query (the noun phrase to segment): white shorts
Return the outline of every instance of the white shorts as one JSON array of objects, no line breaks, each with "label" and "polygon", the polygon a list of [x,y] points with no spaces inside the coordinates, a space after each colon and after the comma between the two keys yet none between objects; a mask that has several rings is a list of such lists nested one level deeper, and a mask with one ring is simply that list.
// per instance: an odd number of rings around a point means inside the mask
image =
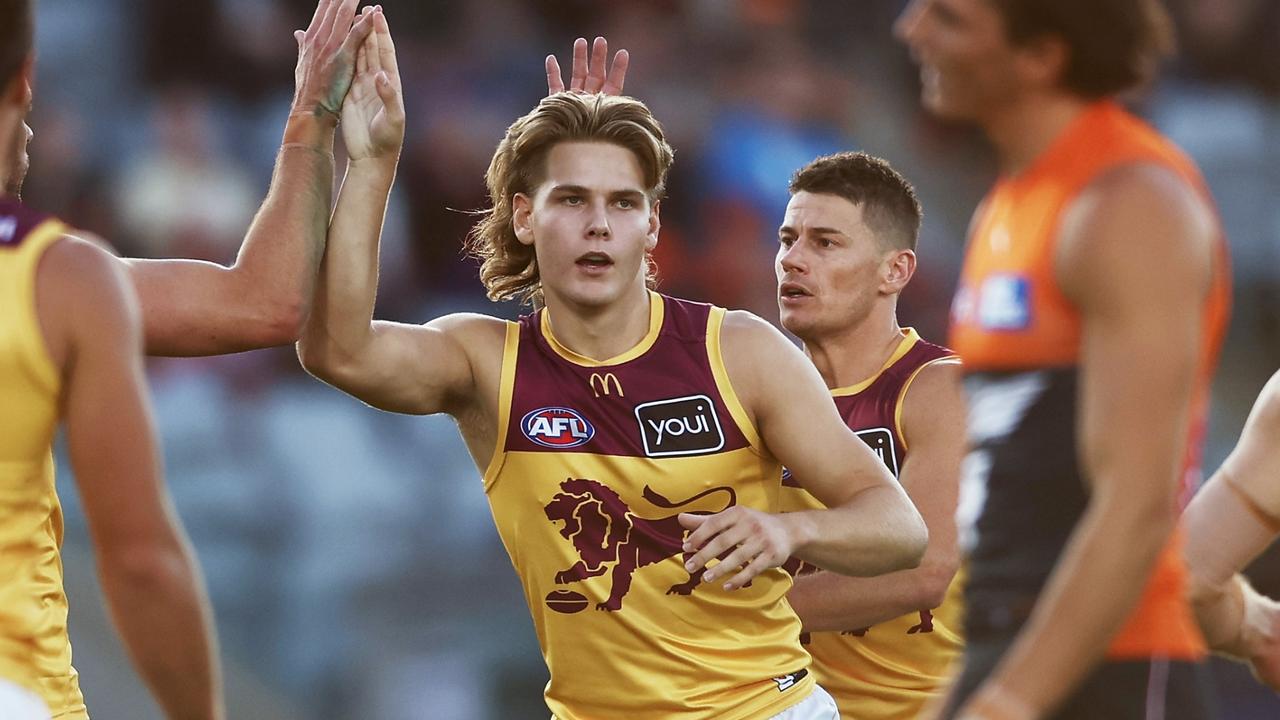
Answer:
[{"label": "white shorts", "polygon": [[51,715],[45,704],[37,695],[26,689],[4,680],[0,680],[0,718],[7,720],[50,720]]},{"label": "white shorts", "polygon": [[839,710],[833,698],[820,686],[815,685],[811,694],[804,700],[773,717],[772,720],[840,720]]}]

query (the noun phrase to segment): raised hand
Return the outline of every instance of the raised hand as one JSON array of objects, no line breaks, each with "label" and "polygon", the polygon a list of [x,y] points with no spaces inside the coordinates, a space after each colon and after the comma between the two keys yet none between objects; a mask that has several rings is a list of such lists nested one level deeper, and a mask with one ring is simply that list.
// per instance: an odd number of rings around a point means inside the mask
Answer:
[{"label": "raised hand", "polygon": [[307,113],[319,116],[328,114],[336,121],[352,81],[357,50],[373,30],[373,16],[366,12],[356,21],[355,10],[359,0],[320,0],[308,29],[295,31],[294,35],[298,45],[299,55],[295,73],[296,86],[292,114]]},{"label": "raised hand", "polygon": [[357,49],[355,75],[341,113],[341,127],[349,158],[353,161],[380,158],[396,159],[403,144],[405,121],[402,88],[394,46],[386,18],[380,6],[364,8],[361,21],[371,20],[373,29]]},{"label": "raised hand", "polygon": [[[624,49],[617,51],[606,74],[606,62],[608,55],[608,44],[605,38],[597,37],[594,42],[589,61],[587,50],[588,46],[585,38],[578,38],[574,44],[569,91],[588,94],[599,93],[610,95],[622,95],[627,71],[629,65],[629,53]],[[545,62],[549,95],[566,90],[557,57],[548,54]]]},{"label": "raised hand", "polygon": [[720,563],[703,574],[703,582],[710,582],[734,572],[739,571],[724,584],[724,589],[729,590],[745,587],[753,578],[769,568],[781,566],[792,556],[796,544],[784,515],[768,513],[741,506],[734,506],[724,511],[710,515],[683,513],[677,519],[685,529],[692,531],[685,541],[683,548],[686,553],[696,553],[686,562],[685,569],[693,576],[713,558],[721,558]]}]

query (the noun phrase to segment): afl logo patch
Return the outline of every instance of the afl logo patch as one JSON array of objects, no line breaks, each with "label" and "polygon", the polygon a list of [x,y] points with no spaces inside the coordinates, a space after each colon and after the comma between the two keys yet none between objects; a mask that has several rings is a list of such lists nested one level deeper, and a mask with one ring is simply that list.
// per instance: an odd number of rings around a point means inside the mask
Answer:
[{"label": "afl logo patch", "polygon": [[591,440],[595,433],[595,429],[582,414],[575,410],[563,407],[548,407],[534,410],[526,414],[521,421],[521,429],[525,436],[534,443],[548,448],[565,449],[581,446]]}]

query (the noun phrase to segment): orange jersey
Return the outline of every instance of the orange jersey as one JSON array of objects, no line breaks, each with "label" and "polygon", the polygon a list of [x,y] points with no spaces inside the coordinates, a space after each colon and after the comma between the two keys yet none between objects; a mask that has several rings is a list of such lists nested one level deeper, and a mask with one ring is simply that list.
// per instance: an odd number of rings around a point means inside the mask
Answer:
[{"label": "orange jersey", "polygon": [[728,591],[685,570],[680,512],[717,512],[735,504],[777,512],[782,468],[764,447],[728,379],[719,351],[723,310],[650,293],[650,331],[635,349],[602,363],[577,355],[556,341],[545,309],[508,326],[500,395],[499,443],[484,480],[498,531],[520,577],[551,678],[544,697],[559,720],[764,720],[803,700],[812,688],[808,656],[799,643],[800,622],[784,599],[792,580],[781,568],[767,571],[740,590]]},{"label": "orange jersey", "polygon": [[[1081,322],[1079,311],[1058,286],[1053,262],[1064,210],[1097,178],[1122,164],[1147,163],[1171,169],[1209,200],[1208,192],[1194,164],[1164,137],[1111,101],[1101,101],[1087,108],[1023,174],[1000,179],[979,209],[952,311],[951,345],[964,359],[971,405],[970,432],[974,450],[969,459],[959,509],[969,556],[970,612],[980,611],[982,600],[1010,592],[1038,592],[1088,502],[1076,454],[1077,391]],[[1111,645],[1109,659],[1131,659],[1159,655],[1177,659],[1194,659],[1204,654],[1203,644],[1185,597],[1185,572],[1176,535],[1160,558],[1137,608]],[[1198,476],[1210,381],[1228,318],[1229,276],[1225,242],[1219,238],[1212,288],[1205,302],[1200,357],[1184,476],[1187,486]]]},{"label": "orange jersey", "polygon": [[[925,608],[867,628],[850,628],[845,631],[805,633],[806,646],[813,658],[813,670],[819,684],[834,697],[843,717],[865,720],[892,720],[917,717],[946,686],[951,665],[960,655],[963,645],[961,629],[962,579],[956,576],[939,608]],[[901,342],[876,375],[856,385],[830,391],[845,423],[880,457],[896,478],[910,453],[901,425],[903,402],[918,372],[935,363],[957,362],[951,350],[923,341],[913,329],[904,329]],[[819,508],[823,505],[784,473],[782,508],[787,511]]]},{"label": "orange jersey", "polygon": [[0,198],[0,308],[0,415],[0,677],[27,687],[40,695],[58,720],[79,720],[87,717],[71,655],[60,552],[63,536],[62,510],[55,489],[51,445],[59,417],[60,375],[47,351],[36,311],[36,272],[41,255],[66,232],[66,227],[56,220],[31,211],[10,200]]}]

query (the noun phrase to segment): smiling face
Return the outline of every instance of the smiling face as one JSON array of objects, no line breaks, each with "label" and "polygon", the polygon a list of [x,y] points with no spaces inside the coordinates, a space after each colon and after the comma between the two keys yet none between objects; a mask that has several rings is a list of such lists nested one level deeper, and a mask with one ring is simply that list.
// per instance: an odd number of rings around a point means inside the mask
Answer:
[{"label": "smiling face", "polygon": [[1024,90],[1027,61],[1040,58],[1026,55],[1030,51],[1011,44],[1006,35],[1004,20],[997,7],[989,0],[912,0],[895,23],[894,34],[908,46],[921,71],[922,101],[926,108],[940,116],[960,120],[980,120],[986,113],[1006,105]]},{"label": "smiling face", "polygon": [[805,343],[853,328],[865,320],[881,302],[892,300],[908,282],[915,266],[914,251],[893,249],[881,242],[865,221],[862,207],[837,195],[799,191],[792,196],[779,232],[779,247],[775,263],[781,324]]},{"label": "smiling face", "polygon": [[646,256],[656,245],[659,227],[658,208],[646,195],[643,171],[635,154],[619,145],[602,142],[560,142],[546,153],[541,182],[530,196],[522,193],[515,196],[514,227],[520,243],[534,247],[544,296],[581,308],[603,308],[645,292]]}]

